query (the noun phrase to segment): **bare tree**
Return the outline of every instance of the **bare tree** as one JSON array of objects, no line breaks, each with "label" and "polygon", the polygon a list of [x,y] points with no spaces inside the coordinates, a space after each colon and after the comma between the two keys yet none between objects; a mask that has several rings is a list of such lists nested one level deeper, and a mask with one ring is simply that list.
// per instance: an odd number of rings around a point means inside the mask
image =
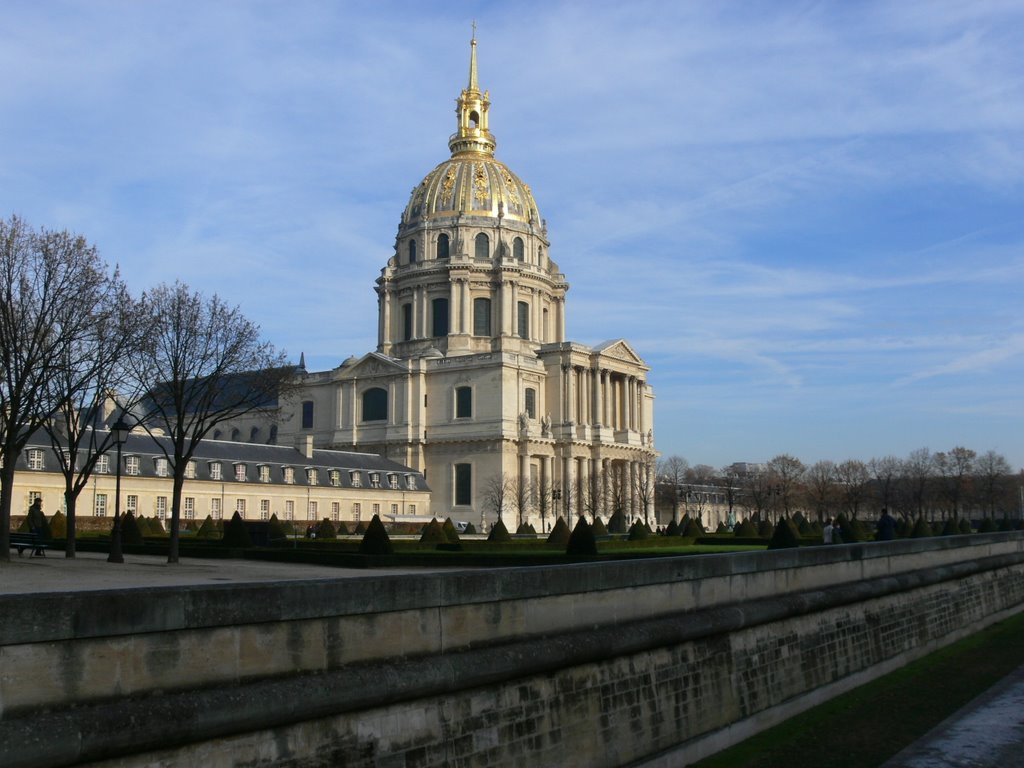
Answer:
[{"label": "bare tree", "polygon": [[733,464],[720,469],[720,479],[719,483],[725,498],[728,510],[728,521],[730,525],[736,520],[735,509],[739,503],[741,494],[742,479]]},{"label": "bare tree", "polygon": [[686,483],[686,473],[689,467],[687,459],[674,455],[662,460],[658,466],[658,481],[670,495],[670,499],[672,506],[672,520],[679,522],[679,504],[681,488]]},{"label": "bare tree", "polygon": [[487,482],[484,488],[484,503],[495,515],[498,521],[503,522],[503,516],[510,503],[511,493],[511,481],[507,474],[504,473],[491,477]]},{"label": "bare tree", "polygon": [[654,456],[648,455],[638,462],[633,491],[643,511],[644,523],[649,526],[649,513],[654,501],[655,489],[656,461]]},{"label": "bare tree", "polygon": [[805,471],[805,466],[799,459],[787,454],[781,454],[771,459],[768,463],[768,469],[775,487],[777,499],[781,505],[786,516],[789,517],[799,491],[799,485],[801,478]]},{"label": "bare tree", "polygon": [[517,475],[517,476],[509,478],[508,483],[509,494],[513,508],[517,511],[518,523],[517,531],[527,521],[532,504],[531,493],[531,484],[529,478]]},{"label": "bare tree", "polygon": [[948,452],[940,452],[935,454],[933,458],[937,473],[942,480],[941,487],[943,495],[948,500],[950,515],[955,516],[960,514],[963,503],[970,490],[970,483],[976,458],[976,452],[958,445]]},{"label": "bare tree", "polygon": [[549,479],[545,478],[533,482],[532,494],[536,500],[537,509],[541,519],[542,529],[542,533],[547,533],[547,517],[551,514],[554,498],[553,487]]},{"label": "bare tree", "polygon": [[997,505],[1004,496],[1012,470],[1006,458],[992,449],[978,457],[975,467],[977,472],[978,494],[978,499],[988,517],[994,517]]},{"label": "bare tree", "polygon": [[604,493],[605,479],[605,472],[595,472],[589,476],[588,482],[582,484],[580,499],[584,512],[591,514],[592,522],[596,522],[597,516],[604,510],[605,497]]},{"label": "bare tree", "polygon": [[[65,481],[64,492],[67,530],[65,556],[75,558],[77,500],[89,481],[100,457],[106,455],[113,445],[112,435],[106,423],[108,407],[113,405],[111,418],[116,419],[118,410],[130,409],[136,404],[141,392],[124,389],[131,384],[129,357],[138,353],[147,331],[145,323],[146,313],[139,309],[116,273],[113,277],[97,287],[91,329],[65,351],[67,355],[48,381],[54,399],[60,403],[58,410],[45,426]],[[117,561],[119,526],[116,503],[111,547],[112,557]],[[114,394],[115,387],[121,387],[120,391]]]},{"label": "bare tree", "polygon": [[[31,436],[46,425],[68,398],[55,383],[68,361],[74,361],[93,331],[93,310],[111,278],[97,252],[83,237],[66,232],[33,231],[18,216],[0,222],[0,395],[0,560],[9,560],[10,522],[16,461]],[[70,391],[77,391],[82,384],[73,373],[62,380]]]},{"label": "bare tree", "polygon": [[918,518],[923,518],[929,501],[930,484],[934,474],[934,464],[929,448],[921,448],[913,451],[901,464],[902,471],[901,484],[904,488],[910,507]]},{"label": "bare tree", "polygon": [[823,522],[825,518],[831,516],[831,512],[837,501],[839,495],[837,485],[837,469],[833,461],[823,460],[817,462],[807,469],[805,473],[808,499],[817,516],[819,522]]},{"label": "bare tree", "polygon": [[857,518],[861,508],[868,496],[868,490],[871,476],[867,466],[863,461],[852,459],[843,462],[836,466],[836,475],[844,506],[853,520]]},{"label": "bare tree", "polygon": [[878,506],[882,508],[895,508],[897,499],[896,495],[898,482],[902,474],[902,460],[892,455],[879,458],[872,458],[868,464],[868,469],[874,481],[874,485]]},{"label": "bare tree", "polygon": [[260,337],[260,328],[242,315],[240,308],[228,306],[216,295],[209,299],[179,282],[172,286],[162,285],[144,294],[141,304],[150,310],[153,326],[148,343],[135,363],[135,377],[147,393],[140,422],[150,433],[166,432],[167,441],[154,441],[165,454],[173,474],[172,510],[168,562],[178,562],[181,499],[187,467],[199,445],[218,425],[237,416],[271,408],[294,387],[293,368],[286,365],[284,355]]}]

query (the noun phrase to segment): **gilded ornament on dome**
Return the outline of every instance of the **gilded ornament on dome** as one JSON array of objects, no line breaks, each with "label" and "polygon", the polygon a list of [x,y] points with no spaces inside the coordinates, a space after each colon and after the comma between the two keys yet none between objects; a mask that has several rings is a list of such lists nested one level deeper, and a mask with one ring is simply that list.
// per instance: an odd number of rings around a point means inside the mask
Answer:
[{"label": "gilded ornament on dome", "polygon": [[489,195],[489,185],[486,171],[482,165],[474,165],[473,184],[473,193],[475,201],[481,206],[487,202]]},{"label": "gilded ornament on dome", "polygon": [[451,204],[452,193],[456,178],[456,170],[454,165],[450,165],[442,182],[441,193],[441,197],[442,203],[447,203],[447,207],[452,207]]}]

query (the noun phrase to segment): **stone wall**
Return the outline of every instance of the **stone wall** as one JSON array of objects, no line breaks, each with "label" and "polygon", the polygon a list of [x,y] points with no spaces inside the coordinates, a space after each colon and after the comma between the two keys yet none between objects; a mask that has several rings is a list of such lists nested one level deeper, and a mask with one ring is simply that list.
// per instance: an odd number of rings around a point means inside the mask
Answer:
[{"label": "stone wall", "polygon": [[1017,610],[1024,601],[1024,555],[1021,534],[995,534],[787,551],[528,569],[456,572],[276,586],[210,587],[103,594],[0,597],[2,615],[23,615],[26,622],[0,624],[0,752],[14,760],[4,765],[65,765],[109,759],[110,765],[593,766],[639,765],[680,766]]}]

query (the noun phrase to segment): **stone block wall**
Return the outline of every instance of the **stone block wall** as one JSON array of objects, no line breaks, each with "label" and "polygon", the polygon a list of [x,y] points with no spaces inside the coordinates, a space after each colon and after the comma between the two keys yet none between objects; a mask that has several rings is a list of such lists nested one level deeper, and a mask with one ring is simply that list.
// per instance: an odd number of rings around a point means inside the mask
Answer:
[{"label": "stone block wall", "polygon": [[[329,582],[236,589],[169,590],[155,596],[158,608],[129,620],[113,603],[104,617],[74,616],[83,605],[65,601],[70,620],[63,629],[40,622],[32,629],[0,628],[0,751],[15,765],[68,765],[107,760],[104,765],[305,766],[683,765],[1017,610],[1024,604],[1024,561],[1020,533],[768,553],[535,569],[451,573],[368,580],[358,598],[344,598]],[[33,674],[43,683],[34,694],[20,690]],[[30,733],[51,734],[44,742],[32,742]]]}]

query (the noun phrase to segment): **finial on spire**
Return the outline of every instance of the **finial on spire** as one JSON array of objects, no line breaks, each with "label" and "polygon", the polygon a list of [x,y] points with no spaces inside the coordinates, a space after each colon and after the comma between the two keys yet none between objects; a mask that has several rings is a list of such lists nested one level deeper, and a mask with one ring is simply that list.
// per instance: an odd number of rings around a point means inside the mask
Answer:
[{"label": "finial on spire", "polygon": [[475,35],[476,29],[475,19],[472,23],[471,58],[469,76],[469,81],[467,90],[472,91],[479,91],[477,72],[476,41]]},{"label": "finial on spire", "polygon": [[490,105],[488,92],[481,93],[478,82],[476,47],[477,48],[475,19],[472,26],[471,54],[468,86],[461,93],[457,101],[456,112],[458,116],[458,132],[450,137],[449,144],[453,156],[464,153],[482,154],[493,156],[495,147],[495,140],[488,128],[488,112]]}]

